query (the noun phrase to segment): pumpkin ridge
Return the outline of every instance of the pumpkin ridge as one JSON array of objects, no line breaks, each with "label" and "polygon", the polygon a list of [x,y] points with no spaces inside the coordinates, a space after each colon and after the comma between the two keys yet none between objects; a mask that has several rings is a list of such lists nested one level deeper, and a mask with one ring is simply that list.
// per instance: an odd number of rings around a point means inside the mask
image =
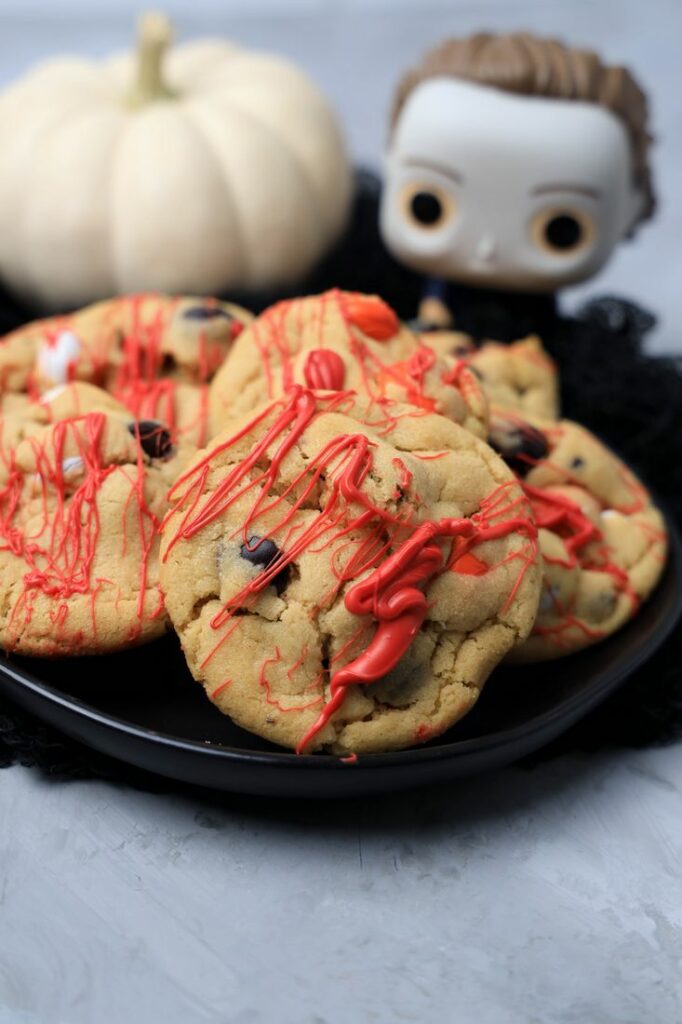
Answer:
[{"label": "pumpkin ridge", "polygon": [[[23,188],[20,192],[17,211],[18,239],[13,240],[11,254],[12,270],[8,269],[6,256],[0,256],[3,277],[14,287],[13,279],[15,275],[22,280],[17,290],[33,302],[40,293],[43,286],[43,269],[37,269],[30,253],[34,243],[32,239],[31,220],[34,204],[35,189],[32,183],[35,174],[45,166],[45,155],[49,153],[51,145],[71,124],[75,125],[91,114],[99,115],[101,111],[98,106],[100,96],[84,95],[74,102],[74,97],[70,97],[68,109],[53,112],[52,123],[42,126],[41,132],[35,137],[31,146],[27,151],[30,164],[29,174],[24,177]],[[54,296],[50,296],[48,302],[55,308]]]},{"label": "pumpkin ridge", "polygon": [[117,257],[117,221],[115,215],[115,204],[116,170],[118,162],[118,153],[123,152],[122,143],[131,126],[130,121],[125,121],[116,141],[115,155],[109,167],[109,177],[106,187],[107,208],[110,227],[108,234],[108,257],[111,269],[112,284],[111,295],[120,296],[123,290],[122,283],[122,275]]},{"label": "pumpkin ridge", "polygon": [[[197,98],[204,95],[205,89],[210,88],[210,82],[215,73],[212,63],[219,60],[223,62],[240,60],[242,47],[226,39],[215,39],[211,37],[197,37],[188,42],[184,42],[171,48],[167,56],[166,65],[169,84],[179,92],[180,98]],[[192,58],[189,67],[184,63],[187,57]]]},{"label": "pumpkin ridge", "polygon": [[314,208],[316,216],[316,222],[325,225],[325,236],[323,244],[327,242],[331,233],[330,225],[322,199],[318,193],[316,183],[310,175],[307,167],[291,144],[285,134],[279,131],[269,123],[250,110],[246,109],[232,99],[229,105],[241,115],[256,124],[275,138],[282,147],[286,149],[293,162],[300,171],[301,175],[305,182],[310,195],[314,200]]},{"label": "pumpkin ridge", "polygon": [[[174,197],[167,193],[168,180],[162,181],[156,175],[152,200],[155,219],[163,218],[163,225],[155,229],[154,235],[135,226],[132,231],[129,217],[121,231],[121,219],[116,215],[116,230],[115,269],[119,292],[124,294],[135,291],[198,292],[199,294],[218,291],[221,286],[217,283],[215,263],[210,273],[201,264],[197,250],[203,243],[193,230],[188,237],[188,244],[196,249],[191,260],[182,248],[184,235],[174,229],[173,210]],[[194,149],[204,141],[192,119],[186,116],[185,105],[181,100],[156,105],[132,115],[125,132],[140,132],[140,118],[164,118],[180,126],[189,137]],[[201,214],[207,229],[212,232],[216,224],[224,227],[216,236],[229,241],[234,225],[225,221],[232,211],[225,200],[225,218],[207,217],[205,207]],[[222,185],[219,165],[205,157],[197,162],[202,169],[209,168],[214,182]],[[168,255],[175,263],[173,274],[163,284],[159,277],[159,265],[163,267]],[[124,145],[119,145],[116,169],[120,167],[125,171],[129,165],[122,158],[128,156]],[[131,253],[138,266],[136,281],[132,280],[127,260]],[[158,249],[159,236],[165,238],[165,246],[157,258],[155,252],[150,253],[150,240],[153,236],[153,249]],[[115,183],[114,201],[120,209],[123,194],[120,190],[120,180]],[[188,283],[180,285],[177,265],[184,265],[182,276]],[[145,263],[140,271],[140,257],[145,253]],[[196,196],[204,194],[195,185]],[[163,213],[159,202],[162,196],[164,204]],[[232,254],[222,255],[222,262]],[[223,193],[221,188],[219,200],[223,201]],[[179,253],[177,258],[172,256],[173,251]],[[142,220],[142,227],[149,223]],[[128,176],[123,172],[123,181]],[[159,131],[155,125],[153,131]]]},{"label": "pumpkin ridge", "polygon": [[251,276],[251,265],[242,216],[237,203],[233,199],[231,193],[232,182],[228,168],[222,158],[210,134],[205,128],[200,117],[195,117],[191,98],[187,97],[186,101],[181,103],[183,114],[202,139],[219,168],[225,181],[224,191],[227,195],[236,228],[237,240],[237,247],[240,254],[240,267],[242,286],[246,286]]},{"label": "pumpkin ridge", "polygon": [[[306,187],[306,200],[310,203],[311,195],[310,182],[295,154],[291,150],[289,146],[282,146],[280,138],[256,117],[234,105],[228,100],[216,101],[210,98],[202,97],[201,107],[205,108],[210,105],[214,110],[219,111],[222,103],[232,115],[257,128],[270,142],[275,144],[274,148],[279,148],[290,162],[290,166],[299,174]],[[327,233],[323,226],[323,219],[319,214],[319,210],[316,202],[310,204],[313,208],[316,217],[305,223],[310,250],[315,254],[313,264],[317,262],[326,248],[328,243]],[[251,264],[248,278],[251,280]],[[221,163],[221,167],[226,166]]]}]

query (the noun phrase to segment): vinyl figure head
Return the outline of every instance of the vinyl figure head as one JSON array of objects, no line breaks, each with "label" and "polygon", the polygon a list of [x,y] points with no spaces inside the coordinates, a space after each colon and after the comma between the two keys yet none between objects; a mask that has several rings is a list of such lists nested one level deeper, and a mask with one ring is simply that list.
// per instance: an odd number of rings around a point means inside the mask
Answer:
[{"label": "vinyl figure head", "polygon": [[617,245],[653,210],[654,201],[647,158],[646,98],[626,69],[604,66],[596,55],[525,35],[501,36],[482,35],[447,42],[430,53],[401,83],[396,97],[381,208],[381,231],[387,247],[400,262],[425,274],[463,284],[514,291],[548,292],[590,277],[602,268]]}]

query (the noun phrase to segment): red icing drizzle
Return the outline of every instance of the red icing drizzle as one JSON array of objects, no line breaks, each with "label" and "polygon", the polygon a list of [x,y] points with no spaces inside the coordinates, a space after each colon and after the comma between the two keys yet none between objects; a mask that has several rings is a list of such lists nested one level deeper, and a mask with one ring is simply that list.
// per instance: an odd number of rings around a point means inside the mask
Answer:
[{"label": "red icing drizzle", "polygon": [[[304,322],[305,312],[311,312],[311,300],[302,299],[286,300],[270,308],[251,325],[252,338],[260,356],[270,397],[274,397],[276,373],[282,390],[286,392],[294,383],[294,358],[299,352],[304,329],[308,328],[316,338],[316,352],[327,351],[325,343],[326,318],[328,309],[333,308],[340,316],[347,329],[346,339],[350,358],[354,360],[360,374],[363,393],[371,397],[380,398],[373,383],[375,375],[384,364],[352,330],[359,325],[352,318],[353,312],[358,313],[360,306],[354,307],[348,294],[335,290],[321,294],[312,310],[313,318]],[[390,337],[398,331],[399,325],[395,319],[395,326]],[[380,300],[369,300],[383,305]]]},{"label": "red icing drizzle", "polygon": [[229,687],[232,683],[232,679],[227,679],[214,688],[210,695],[211,699],[213,700],[222,692]]},{"label": "red icing drizzle", "polygon": [[[84,379],[103,387],[128,408],[136,419],[150,419],[162,421],[176,438],[185,434],[193,434],[201,445],[207,441],[207,384],[225,359],[225,342],[209,340],[204,330],[198,337],[197,366],[191,382],[201,388],[196,419],[179,424],[177,414],[178,387],[182,382],[169,375],[168,363],[173,358],[165,349],[165,336],[177,311],[179,300],[161,300],[153,294],[140,294],[119,299],[103,308],[98,326],[93,333],[90,324],[85,336],[77,329],[74,317],[59,317],[40,322],[41,341],[53,346],[61,332],[68,329],[77,331],[82,350],[76,362],[68,367],[69,379]],[[234,341],[245,326],[235,318],[229,325],[229,341]],[[37,382],[32,377],[28,391],[35,399],[40,395]],[[205,299],[203,305],[217,304],[217,300]]]},{"label": "red icing drizzle", "polygon": [[[277,495],[283,461],[319,413],[343,407],[349,396],[342,392],[325,397],[295,385],[288,396],[262,411],[236,435],[216,446],[178,481],[170,493],[179,516],[167,543],[164,560],[180,540],[191,538],[223,514],[240,498],[251,492],[253,499],[236,534],[245,541],[250,535],[277,536],[281,555],[271,566],[262,570],[211,619],[212,629],[224,631],[202,663],[204,667],[239,626],[238,609],[250,606],[283,569],[307,551],[319,552],[336,545],[330,560],[332,585],[324,600],[330,600],[343,584],[370,572],[368,577],[350,588],[345,597],[346,608],[360,619],[358,632],[331,661],[337,661],[362,639],[374,619],[378,625],[364,652],[334,672],[330,681],[331,698],[298,746],[301,752],[341,706],[349,685],[366,685],[385,676],[405,654],[424,620],[428,607],[424,590],[436,575],[448,568],[475,576],[494,569],[471,553],[477,545],[516,533],[527,538],[527,545],[508,555],[503,561],[520,560],[520,569],[505,607],[509,606],[535,556],[537,531],[530,519],[527,504],[512,481],[495,489],[472,517],[414,524],[413,519],[419,497],[410,492],[410,500],[395,513],[374,503],[363,486],[373,467],[373,442],[363,434],[338,435],[307,461],[304,469]],[[259,427],[260,433],[247,455],[233,466],[203,494],[213,460]],[[322,701],[320,696],[302,705],[287,706],[272,698],[267,669],[282,660],[279,649],[261,665],[259,679],[267,701],[285,712],[300,711]],[[293,523],[294,516],[324,479],[326,500],[319,514],[306,523]],[[411,491],[412,475],[402,460],[396,457],[397,489],[403,495]],[[266,531],[257,520],[281,506],[287,500],[277,524]],[[289,679],[306,654],[287,670]]]},{"label": "red icing drizzle", "polygon": [[[106,465],[101,457],[106,418],[101,412],[59,421],[50,430],[47,439],[30,437],[24,442],[32,447],[36,466],[35,474],[25,474],[16,467],[13,456],[3,452],[3,462],[12,466],[8,482],[0,493],[0,549],[10,550],[26,564],[21,591],[14,603],[9,620],[9,632],[31,622],[36,593],[42,593],[54,602],[49,614],[58,632],[62,632],[67,622],[70,598],[76,595],[90,595],[93,634],[97,633],[97,598],[105,585],[116,587],[115,580],[93,576],[94,564],[100,540],[99,492],[105,480],[114,473],[124,473],[130,487],[124,508],[121,557],[125,556],[128,539],[127,509],[133,504],[137,526],[136,539],[140,547],[138,614],[139,623],[130,639],[139,634],[143,618],[150,552],[158,531],[158,521],[146,504],[144,493],[144,470],[140,453],[136,466]],[[68,493],[63,460],[68,443],[82,463],[80,482]],[[29,500],[35,505],[30,533],[19,513],[25,513]],[[159,591],[159,603],[151,618],[161,615],[162,601]],[[76,646],[79,637],[72,634],[69,641]]]},{"label": "red icing drizzle", "polygon": [[[614,550],[606,543],[602,532],[573,500],[552,490],[565,484],[574,487],[592,499],[602,510],[609,507],[627,516],[643,511],[648,503],[648,496],[644,488],[625,465],[618,463],[618,475],[629,497],[628,501],[612,502],[607,506],[583,479],[581,475],[555,461],[553,453],[566,432],[561,423],[542,428],[550,448],[549,456],[539,459],[520,454],[515,457],[528,463],[530,468],[548,468],[557,479],[538,488],[525,480],[521,482],[538,527],[546,529],[562,539],[568,555],[562,559],[544,555],[545,563],[571,569],[578,568],[606,573],[611,576],[617,593],[626,595],[635,610],[641,601],[632,587],[627,572],[613,562]],[[562,604],[557,596],[549,591],[559,621],[551,626],[536,622],[532,632],[553,640],[559,648],[567,645],[572,628],[594,641],[601,639],[606,632],[590,627]],[[505,409],[503,417],[520,428],[535,430],[521,417]],[[637,527],[653,540],[660,540],[665,535],[638,521]],[[606,458],[616,458],[604,448]]]},{"label": "red icing drizzle", "polygon": [[[553,461],[552,454],[558,443],[564,435],[565,431],[561,424],[557,424],[542,430],[550,443],[550,456],[533,464],[547,467],[555,473],[559,479],[553,485],[563,482],[575,485],[583,490],[587,489],[588,493],[604,507],[605,505],[583,479],[578,472],[573,472],[568,468]],[[630,499],[627,503],[610,501],[609,506],[624,514],[632,514],[643,511],[648,503],[648,496],[645,489],[626,466],[618,462],[618,475],[624,487],[629,493]],[[603,449],[606,458],[611,459],[616,458],[607,449],[600,445]]]},{"label": "red icing drizzle", "polygon": [[459,391],[474,415],[484,420],[487,412],[487,401],[479,379],[470,367],[468,358],[461,358],[456,361],[454,366],[443,374],[442,379],[443,383],[450,385]]},{"label": "red icing drizzle", "polygon": [[[177,418],[177,400],[179,381],[164,374],[167,355],[164,349],[164,338],[177,309],[177,301],[169,306],[160,305],[153,316],[143,315],[144,296],[137,296],[126,300],[131,308],[132,328],[122,339],[120,347],[120,361],[110,388],[114,396],[131,410],[136,419],[156,419],[168,426],[175,438],[182,433],[196,432],[198,443],[203,445],[207,438],[207,384],[224,359],[225,353],[221,343],[208,340],[204,331],[198,337],[198,362],[195,382],[202,390],[196,420],[180,427]],[[237,336],[242,325],[234,319],[230,331],[231,339]],[[235,323],[239,329],[234,331]]]},{"label": "red icing drizzle", "polygon": [[[392,309],[376,297],[344,292],[334,289],[312,299],[285,300],[270,308],[251,325],[250,336],[260,357],[269,397],[273,398],[280,391],[287,392],[294,383],[297,357],[304,343],[309,344],[312,336],[315,343],[314,353],[307,354],[304,366],[304,379],[308,387],[327,389],[349,386],[348,371],[352,366],[357,373],[353,385],[360,394],[370,399],[370,409],[383,416],[387,433],[402,415],[417,416],[437,409],[437,402],[428,392],[425,377],[437,360],[436,354],[425,345],[420,345],[408,359],[387,364],[383,353],[380,358],[366,340],[386,341],[400,333],[400,324]],[[476,379],[462,369],[457,381],[445,379],[441,382],[458,389],[474,415],[485,419],[486,406]],[[341,368],[339,355],[326,347],[325,337],[328,327],[330,310],[338,316],[346,328],[344,341],[348,351],[348,366]],[[399,414],[391,411],[398,400],[415,407],[412,412]],[[371,420],[371,412],[367,423],[377,428],[380,424]],[[393,395],[386,394],[389,387],[394,389]]]},{"label": "red icing drizzle", "polygon": [[[575,502],[564,496],[524,483],[523,488],[529,500],[537,526],[552,532],[562,539],[568,555],[567,559],[553,558],[547,555],[543,556],[545,563],[551,565],[559,565],[569,569],[578,567],[608,573],[612,578],[617,592],[626,594],[635,608],[639,605],[639,598],[632,588],[627,573],[612,561],[612,551],[604,541],[603,534]],[[596,641],[604,636],[604,631],[590,627],[561,604],[554,595],[553,604],[561,620],[552,626],[536,623],[533,630],[534,634],[554,639],[558,646],[563,646],[565,634],[572,628],[577,629],[590,639]]]},{"label": "red icing drizzle", "polygon": [[350,589],[345,598],[346,609],[357,616],[370,615],[379,622],[371,643],[365,651],[334,674],[330,684],[331,697],[318,718],[299,743],[296,751],[300,754],[340,708],[349,685],[368,685],[386,676],[406,653],[424,621],[428,608],[428,602],[422,589],[445,567],[446,559],[436,540],[462,538],[471,545],[521,532],[534,539],[537,530],[528,519],[513,516],[502,523],[482,525],[474,515],[469,519],[446,519],[421,524],[405,542],[365,579]]},{"label": "red icing drizzle", "polygon": [[524,491],[530,502],[537,528],[543,528],[560,536],[571,557],[568,567],[574,566],[577,562],[578,553],[592,542],[602,539],[602,534],[577,504],[566,497],[525,483],[523,485]]},{"label": "red icing drizzle", "polygon": [[430,412],[436,411],[437,402],[425,393],[425,377],[436,361],[436,355],[431,349],[421,346],[406,360],[382,366],[376,377],[383,399],[387,388],[390,384],[397,384],[404,393],[402,397],[410,404]]}]

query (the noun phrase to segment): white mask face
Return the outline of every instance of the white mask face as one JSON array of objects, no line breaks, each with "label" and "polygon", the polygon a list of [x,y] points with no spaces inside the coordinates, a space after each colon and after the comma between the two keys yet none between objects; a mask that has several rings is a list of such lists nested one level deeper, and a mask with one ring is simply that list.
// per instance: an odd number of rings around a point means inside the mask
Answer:
[{"label": "white mask face", "polygon": [[381,231],[387,247],[399,261],[421,272],[456,282],[513,290],[548,291],[594,276],[635,222],[645,200],[632,181],[629,141],[625,126],[608,110],[591,103],[511,95],[496,89],[440,77],[419,85],[409,97],[396,125],[387,159],[385,184],[381,206]]}]

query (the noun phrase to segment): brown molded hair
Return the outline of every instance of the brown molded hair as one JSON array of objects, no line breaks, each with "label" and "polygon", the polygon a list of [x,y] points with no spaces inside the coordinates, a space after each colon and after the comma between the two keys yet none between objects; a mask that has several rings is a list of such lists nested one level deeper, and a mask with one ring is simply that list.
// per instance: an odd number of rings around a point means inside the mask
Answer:
[{"label": "brown molded hair", "polygon": [[652,138],[648,130],[647,97],[626,67],[605,65],[594,52],[569,47],[557,40],[539,38],[527,33],[503,34],[479,33],[469,37],[450,39],[426,53],[419,65],[404,76],[395,94],[391,117],[391,132],[409,95],[422,82],[439,77],[454,77],[520,95],[592,102],[608,109],[622,121],[630,137],[634,182],[644,193],[645,203],[639,221],[647,219],[654,212],[655,202],[648,152]]}]

